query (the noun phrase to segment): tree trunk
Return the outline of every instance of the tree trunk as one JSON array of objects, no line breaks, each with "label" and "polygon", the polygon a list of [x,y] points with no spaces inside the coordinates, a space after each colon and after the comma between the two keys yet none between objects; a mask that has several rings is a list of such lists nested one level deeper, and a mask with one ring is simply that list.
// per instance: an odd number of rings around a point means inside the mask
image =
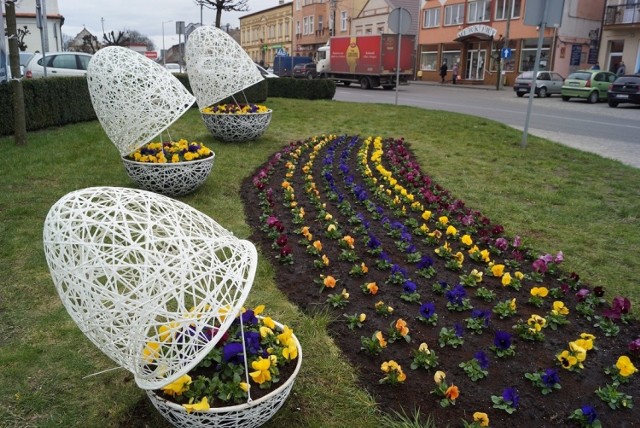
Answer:
[{"label": "tree trunk", "polygon": [[11,72],[12,78],[11,82],[14,122],[14,137],[16,145],[27,145],[24,96],[20,66],[20,62],[17,33],[15,6],[14,2],[6,2],[6,11],[7,33],[9,36],[9,45]]}]

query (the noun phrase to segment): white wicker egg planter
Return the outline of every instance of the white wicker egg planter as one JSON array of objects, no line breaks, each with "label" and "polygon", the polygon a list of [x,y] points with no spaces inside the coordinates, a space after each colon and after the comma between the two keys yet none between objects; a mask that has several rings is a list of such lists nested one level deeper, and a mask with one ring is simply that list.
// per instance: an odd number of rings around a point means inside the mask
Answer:
[{"label": "white wicker egg planter", "polygon": [[[298,351],[296,366],[291,376],[275,389],[266,395],[247,403],[237,405],[220,407],[212,407],[208,411],[187,413],[184,407],[171,401],[165,399],[151,390],[146,391],[149,398],[158,411],[174,426],[182,428],[252,428],[261,426],[274,416],[284,403],[289,395],[302,363],[302,350],[298,339],[293,335]],[[280,330],[284,327],[276,322],[276,327]]]},{"label": "white wicker egg planter", "polygon": [[[119,365],[133,373],[137,385],[144,389],[156,389],[174,381],[197,365],[213,348],[234,320],[227,315],[239,312],[252,286],[257,265],[257,251],[250,241],[238,239],[208,216],[177,200],[154,193],[136,189],[108,187],[80,189],[66,195],[53,205],[46,217],[43,234],[44,252],[54,284],[66,309],[83,333],[103,352]],[[202,334],[185,335],[180,342],[163,342],[167,326],[178,332],[187,327],[196,332],[218,329],[212,338]],[[161,342],[163,352],[153,356],[154,364],[150,364],[146,351],[156,349]]]},{"label": "white wicker egg planter", "polygon": [[270,123],[272,115],[272,110],[261,113],[233,114],[209,114],[202,112],[201,113],[206,126],[215,138],[227,142],[240,142],[253,140],[261,136],[266,130]]},{"label": "white wicker egg planter", "polygon": [[143,189],[170,196],[180,196],[188,194],[194,191],[205,182],[212,170],[215,155],[212,152],[212,156],[203,159],[174,163],[157,163],[139,162],[122,157],[125,169],[131,179],[137,183]]}]

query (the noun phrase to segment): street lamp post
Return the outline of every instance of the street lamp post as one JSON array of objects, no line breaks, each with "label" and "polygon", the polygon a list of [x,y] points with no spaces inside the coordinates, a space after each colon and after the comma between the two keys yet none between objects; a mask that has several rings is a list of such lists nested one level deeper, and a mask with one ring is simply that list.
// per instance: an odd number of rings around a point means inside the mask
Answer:
[{"label": "street lamp post", "polygon": [[163,21],[162,24],[162,50],[163,66],[166,66],[166,58],[165,39],[164,24],[167,23],[171,22],[174,20],[170,20],[166,21]]}]

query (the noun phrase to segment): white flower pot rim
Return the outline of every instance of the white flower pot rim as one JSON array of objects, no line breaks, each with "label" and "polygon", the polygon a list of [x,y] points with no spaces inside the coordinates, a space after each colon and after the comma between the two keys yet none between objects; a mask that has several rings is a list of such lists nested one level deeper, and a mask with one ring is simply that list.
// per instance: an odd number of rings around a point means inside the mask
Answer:
[{"label": "white flower pot rim", "polygon": [[216,116],[227,117],[239,117],[253,115],[262,115],[272,113],[272,109],[268,109],[267,111],[261,112],[255,112],[243,113],[237,114],[239,113],[233,113],[205,112],[202,110],[200,110],[200,113],[204,115]]},{"label": "white flower pot rim", "polygon": [[190,165],[212,160],[215,158],[215,154],[212,150],[212,155],[205,158],[198,159],[189,161],[173,162],[158,163],[150,162],[143,162],[132,160],[125,157],[127,156],[122,156],[122,160],[126,162],[139,165],[150,166],[158,166],[162,167],[179,166]]},{"label": "white flower pot rim", "polygon": [[[199,414],[216,413],[222,413],[247,410],[248,409],[259,405],[277,395],[285,389],[289,387],[291,383],[295,381],[301,367],[302,361],[302,351],[300,343],[295,334],[291,334],[295,341],[298,353],[295,370],[288,379],[276,388],[265,395],[256,399],[246,403],[228,406],[212,407],[209,410],[194,412]],[[175,410],[182,411],[186,413],[186,409],[182,405],[166,399],[158,395],[152,390],[147,390],[147,393],[155,395],[155,399],[163,401],[165,405],[169,406]],[[284,326],[278,322],[273,321],[280,332]]]}]

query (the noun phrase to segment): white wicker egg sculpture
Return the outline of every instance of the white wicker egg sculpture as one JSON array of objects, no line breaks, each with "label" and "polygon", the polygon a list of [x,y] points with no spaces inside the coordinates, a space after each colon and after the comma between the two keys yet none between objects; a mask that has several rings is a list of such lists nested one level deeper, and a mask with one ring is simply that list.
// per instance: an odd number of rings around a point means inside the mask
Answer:
[{"label": "white wicker egg sculpture", "polygon": [[214,347],[242,307],[252,286],[257,263],[257,253],[253,244],[235,237],[209,217],[181,202],[152,192],[128,188],[98,187],[78,190],[64,196],[52,206],[45,220],[43,238],[45,254],[54,284],[65,307],[82,332],[109,357],[134,374],[136,382],[142,389],[156,389],[173,381],[190,370]]},{"label": "white wicker egg sculpture", "polygon": [[184,114],[195,103],[195,98],[170,71],[141,54],[130,49],[117,46],[111,46],[99,50],[93,56],[87,68],[87,79],[93,107],[100,122],[107,135],[117,148],[122,156],[128,155],[141,146],[149,142]]},{"label": "white wicker egg sculpture", "polygon": [[264,80],[253,61],[240,45],[230,36],[225,32],[213,26],[201,26],[190,34],[186,44],[186,58],[189,81],[192,90],[196,97],[198,105],[201,110],[243,90],[259,82]]}]

